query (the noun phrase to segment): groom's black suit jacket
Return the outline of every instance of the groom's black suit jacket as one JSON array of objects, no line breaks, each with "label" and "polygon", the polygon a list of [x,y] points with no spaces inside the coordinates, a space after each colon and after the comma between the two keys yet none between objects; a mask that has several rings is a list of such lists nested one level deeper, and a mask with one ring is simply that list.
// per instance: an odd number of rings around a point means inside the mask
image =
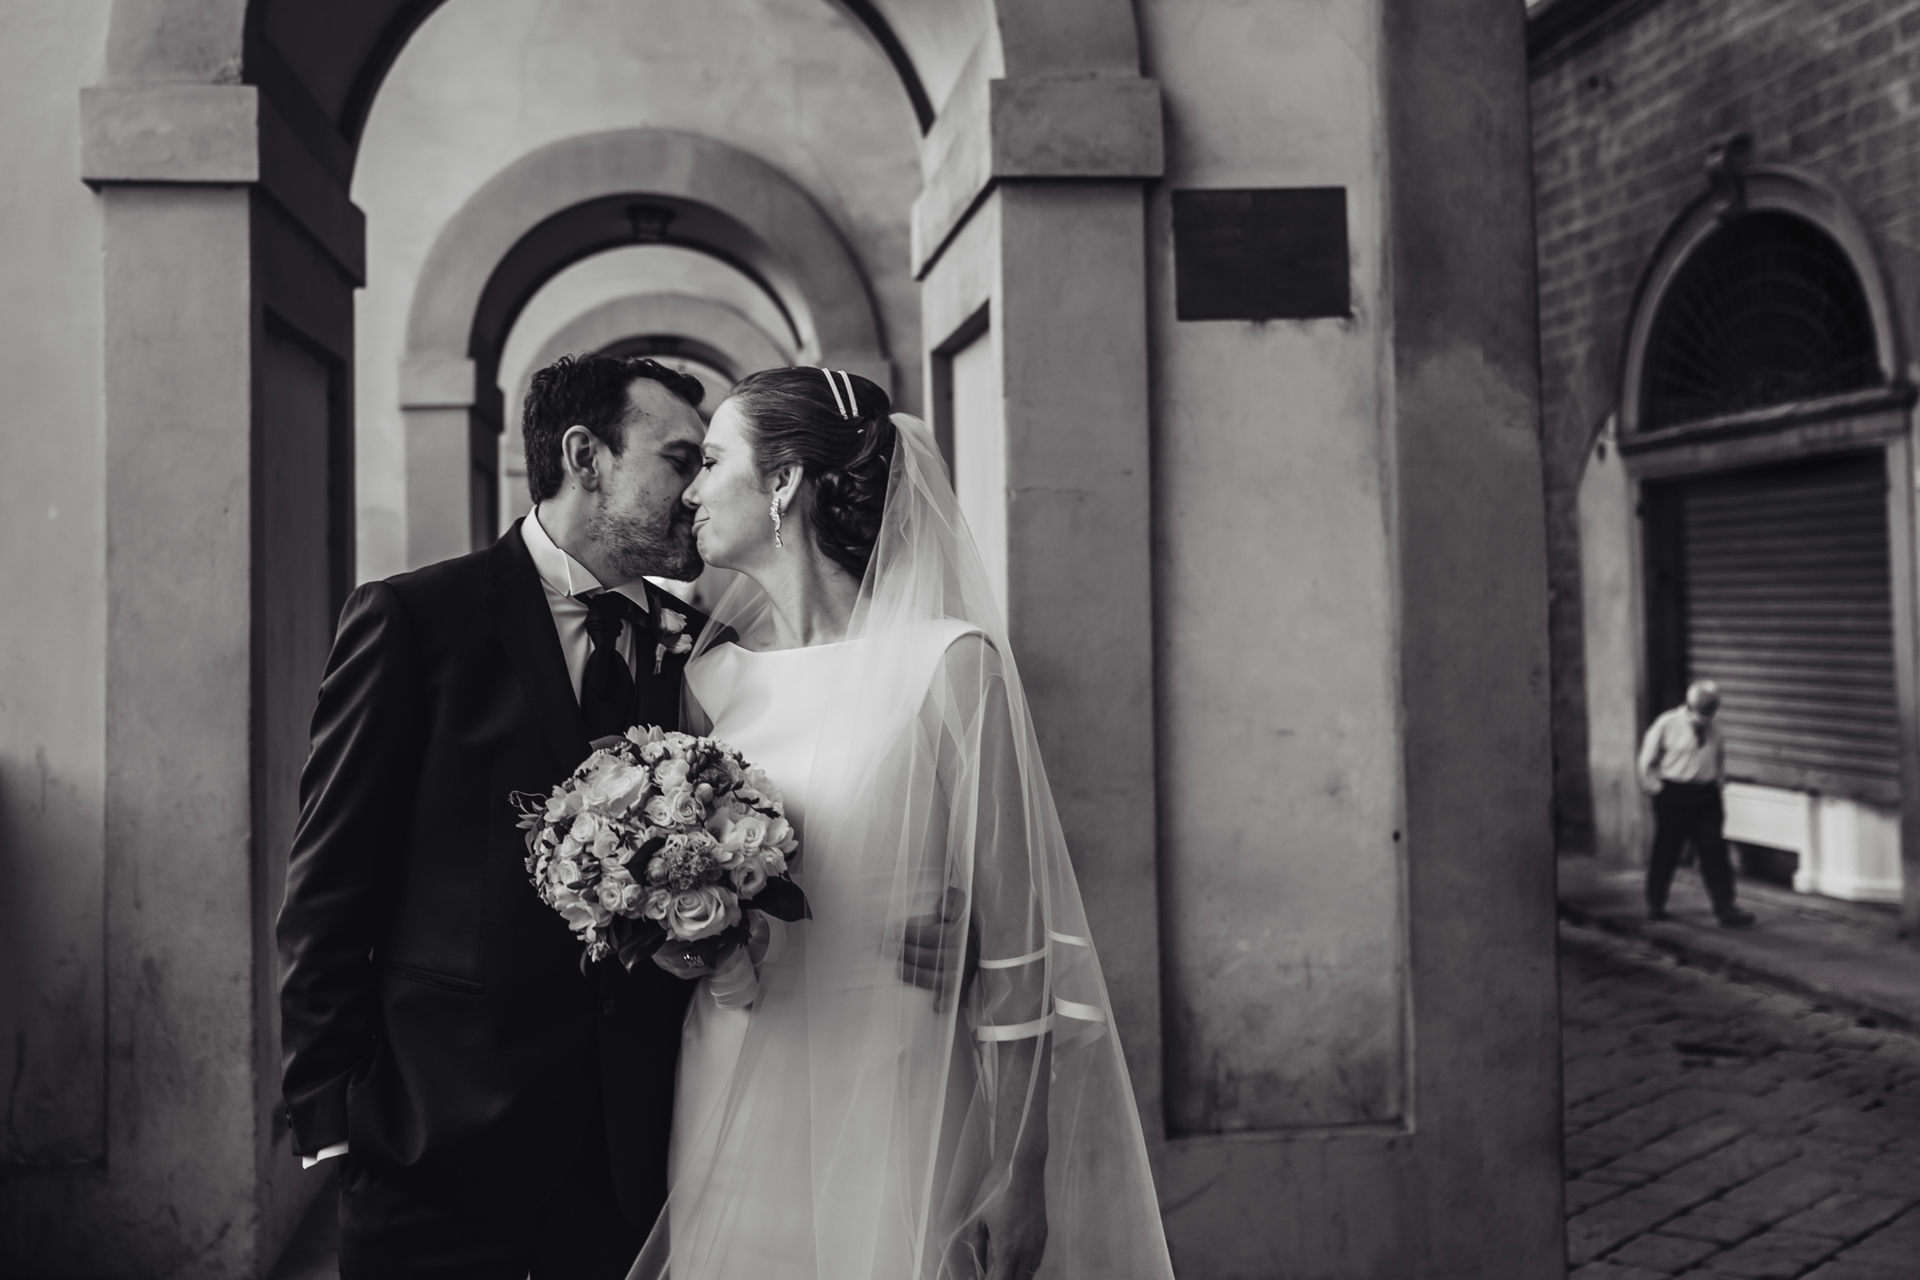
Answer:
[{"label": "groom's black suit jacket", "polygon": [[[489,549],[357,589],[345,606],[319,695],[278,936],[283,968],[283,1089],[298,1154],[349,1141],[352,1165],[425,1194],[456,1196],[475,1206],[537,1206],[568,1167],[593,1120],[603,1121],[622,1212],[644,1232],[665,1198],[667,1146],[680,1028],[692,985],[645,963],[630,974],[612,959],[581,970],[582,946],[530,885],[512,793],[546,794],[590,753],[583,721],[543,587],[517,525]],[[651,619],[637,630],[635,722],[678,727],[683,656],[668,655],[656,675],[653,625],[663,601],[689,618],[689,635],[705,621],[676,600],[654,592]]]}]

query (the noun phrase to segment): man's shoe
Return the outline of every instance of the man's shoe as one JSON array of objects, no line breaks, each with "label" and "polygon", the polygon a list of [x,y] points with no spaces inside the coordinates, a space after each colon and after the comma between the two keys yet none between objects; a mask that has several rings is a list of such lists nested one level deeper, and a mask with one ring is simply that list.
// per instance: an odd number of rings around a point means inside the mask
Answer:
[{"label": "man's shoe", "polygon": [[1749,928],[1756,924],[1756,916],[1737,907],[1717,916],[1719,923],[1723,928],[1738,929]]},{"label": "man's shoe", "polygon": [[1647,914],[1648,922],[1662,922],[1671,919],[1668,911],[1663,907],[1649,907]]}]

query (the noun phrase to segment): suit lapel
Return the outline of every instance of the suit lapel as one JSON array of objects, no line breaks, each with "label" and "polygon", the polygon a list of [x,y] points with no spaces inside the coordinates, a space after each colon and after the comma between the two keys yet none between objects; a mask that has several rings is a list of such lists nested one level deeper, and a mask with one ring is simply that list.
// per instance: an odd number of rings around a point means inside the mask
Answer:
[{"label": "suit lapel", "polygon": [[516,523],[493,547],[489,608],[496,630],[530,703],[532,715],[568,770],[577,766],[588,754],[585,726],[543,587]]}]

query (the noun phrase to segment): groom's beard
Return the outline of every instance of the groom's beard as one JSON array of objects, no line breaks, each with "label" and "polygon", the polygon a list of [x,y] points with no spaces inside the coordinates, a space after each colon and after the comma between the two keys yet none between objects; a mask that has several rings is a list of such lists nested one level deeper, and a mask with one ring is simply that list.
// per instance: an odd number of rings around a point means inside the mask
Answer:
[{"label": "groom's beard", "polygon": [[623,583],[649,576],[687,582],[699,576],[705,567],[697,549],[692,526],[692,513],[676,501],[667,513],[615,514],[600,506],[589,515],[589,538],[601,548]]}]

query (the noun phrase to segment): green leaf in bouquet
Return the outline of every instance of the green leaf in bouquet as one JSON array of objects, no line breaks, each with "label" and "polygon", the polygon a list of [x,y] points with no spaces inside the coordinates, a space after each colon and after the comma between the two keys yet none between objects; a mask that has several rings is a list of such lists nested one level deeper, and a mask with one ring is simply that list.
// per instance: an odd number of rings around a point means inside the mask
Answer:
[{"label": "green leaf in bouquet", "polygon": [[811,918],[811,912],[803,891],[788,875],[770,877],[758,894],[743,905],[762,912],[773,918],[790,923]]},{"label": "green leaf in bouquet", "polygon": [[667,932],[656,920],[616,917],[611,924],[610,933],[616,952],[622,964],[630,971],[651,957],[667,939]]}]

